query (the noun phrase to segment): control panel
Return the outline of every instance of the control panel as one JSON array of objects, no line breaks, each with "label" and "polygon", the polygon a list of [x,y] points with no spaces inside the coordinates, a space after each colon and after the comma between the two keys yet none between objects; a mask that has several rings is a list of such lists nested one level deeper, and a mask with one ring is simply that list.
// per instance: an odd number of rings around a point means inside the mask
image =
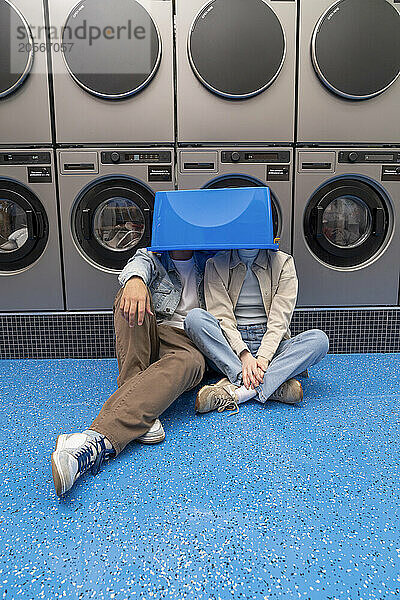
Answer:
[{"label": "control panel", "polygon": [[355,164],[360,163],[400,163],[400,151],[353,151],[343,151],[339,152],[338,163],[351,163]]},{"label": "control panel", "polygon": [[107,151],[101,152],[101,164],[132,164],[149,163],[170,163],[172,159],[172,153],[169,151],[150,151],[125,150],[123,151]]},{"label": "control panel", "polygon": [[41,152],[33,153],[35,152],[24,153],[16,152],[14,153],[0,153],[0,165],[31,165],[40,164],[42,165],[51,164],[51,156],[50,152]]},{"label": "control panel", "polygon": [[290,151],[258,151],[256,150],[252,151],[249,150],[245,151],[221,151],[221,162],[224,163],[290,163]]}]

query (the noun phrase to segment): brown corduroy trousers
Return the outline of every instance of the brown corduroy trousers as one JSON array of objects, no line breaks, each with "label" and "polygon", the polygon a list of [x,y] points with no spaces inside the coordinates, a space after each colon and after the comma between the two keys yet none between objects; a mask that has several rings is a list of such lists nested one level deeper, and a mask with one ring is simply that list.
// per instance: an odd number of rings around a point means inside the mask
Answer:
[{"label": "brown corduroy trousers", "polygon": [[117,294],[114,304],[114,319],[119,375],[117,379],[118,388],[105,403],[90,428],[106,436],[112,444],[117,454],[130,442],[147,432],[159,416],[184,392],[199,384],[203,376],[205,368],[205,361],[203,356],[186,335],[184,331],[167,325],[158,325],[155,317],[147,314],[142,325],[130,327],[119,310],[122,289]]}]

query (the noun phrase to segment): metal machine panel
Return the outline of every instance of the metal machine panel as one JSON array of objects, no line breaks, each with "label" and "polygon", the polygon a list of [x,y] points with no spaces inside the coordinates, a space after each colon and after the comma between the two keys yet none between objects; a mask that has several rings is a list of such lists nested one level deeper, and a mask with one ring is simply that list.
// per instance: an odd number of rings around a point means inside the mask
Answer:
[{"label": "metal machine panel", "polygon": [[185,143],[275,143],[294,142],[295,59],[297,3],[293,0],[278,2],[271,0],[214,0],[206,3],[202,0],[176,0],[178,142]]},{"label": "metal machine panel", "polygon": [[42,145],[50,144],[52,140],[50,117],[50,108],[45,27],[43,0],[0,0],[0,52],[2,63],[2,70],[0,74],[0,145]]},{"label": "metal machine panel", "polygon": [[[165,144],[174,142],[173,28],[172,0],[117,0],[113,2],[92,0],[53,0],[50,4],[50,23],[59,33],[58,45],[64,44],[65,52],[57,52],[54,44],[52,52],[57,142],[64,144],[91,143]],[[82,35],[86,24],[86,36]]]},{"label": "metal machine panel", "polygon": [[303,143],[398,144],[400,137],[400,121],[398,111],[400,101],[400,5],[396,0],[302,0],[300,7],[299,86],[298,97],[298,141]]},{"label": "metal machine panel", "polygon": [[[78,150],[58,150],[60,203],[65,271],[66,301],[66,310],[99,310],[112,308],[115,295],[119,288],[118,274],[138,248],[150,246],[154,192],[174,189],[174,155],[173,148],[103,147]],[[88,166],[96,165],[96,171],[87,170]]]},{"label": "metal machine panel", "polygon": [[0,311],[35,311],[60,310],[64,308],[59,240],[59,232],[53,156],[51,150],[41,149],[34,151],[13,149],[0,149],[0,288]]},{"label": "metal machine panel", "polygon": [[[399,291],[400,249],[400,231],[398,225],[400,210],[400,150],[348,148],[326,150],[336,155],[336,166],[333,173],[315,170],[296,172],[295,181],[294,228],[293,253],[299,278],[299,292],[298,305],[304,307],[316,307],[396,305]],[[303,151],[297,150],[297,161],[315,162],[319,152],[311,150]]]}]

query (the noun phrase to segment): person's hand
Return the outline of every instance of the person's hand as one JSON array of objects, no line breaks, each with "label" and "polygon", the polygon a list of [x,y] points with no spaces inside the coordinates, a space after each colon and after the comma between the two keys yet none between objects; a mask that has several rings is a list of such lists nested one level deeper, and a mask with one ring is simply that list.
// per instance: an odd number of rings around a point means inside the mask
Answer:
[{"label": "person's hand", "polygon": [[153,315],[151,309],[150,296],[146,285],[140,277],[131,277],[125,285],[121,298],[120,309],[123,316],[128,322],[130,327],[134,327],[136,311],[137,313],[137,323],[140,327],[143,323],[145,314]]},{"label": "person's hand", "polygon": [[260,369],[265,373],[269,365],[270,360],[269,362],[267,359],[261,357],[257,357],[257,363]]},{"label": "person's hand", "polygon": [[263,371],[259,367],[256,360],[249,351],[246,350],[241,353],[240,358],[242,365],[242,371],[243,383],[246,389],[253,389],[257,387],[262,382],[263,376]]}]

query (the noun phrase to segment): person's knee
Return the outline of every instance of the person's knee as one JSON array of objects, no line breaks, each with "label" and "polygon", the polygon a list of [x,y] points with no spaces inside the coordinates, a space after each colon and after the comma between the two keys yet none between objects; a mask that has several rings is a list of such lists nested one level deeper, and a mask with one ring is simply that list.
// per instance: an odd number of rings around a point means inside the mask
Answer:
[{"label": "person's knee", "polygon": [[307,332],[308,336],[308,340],[311,345],[312,343],[314,357],[321,359],[328,353],[329,349],[329,339],[325,332],[321,330],[317,329],[312,329]]},{"label": "person's knee", "polygon": [[190,388],[196,386],[202,379],[205,371],[206,365],[205,359],[203,355],[196,349],[191,350],[182,358],[184,362],[186,372],[191,375],[189,377],[191,380]]},{"label": "person's knee", "polygon": [[190,310],[187,315],[184,322],[184,328],[185,332],[194,332],[202,329],[205,322],[209,319],[210,315],[208,312],[203,309],[199,308],[195,308]]},{"label": "person's knee", "polygon": [[206,364],[205,357],[200,353],[199,352],[194,361],[194,366],[196,371],[199,375],[200,378],[202,378],[204,374],[206,368]]}]

